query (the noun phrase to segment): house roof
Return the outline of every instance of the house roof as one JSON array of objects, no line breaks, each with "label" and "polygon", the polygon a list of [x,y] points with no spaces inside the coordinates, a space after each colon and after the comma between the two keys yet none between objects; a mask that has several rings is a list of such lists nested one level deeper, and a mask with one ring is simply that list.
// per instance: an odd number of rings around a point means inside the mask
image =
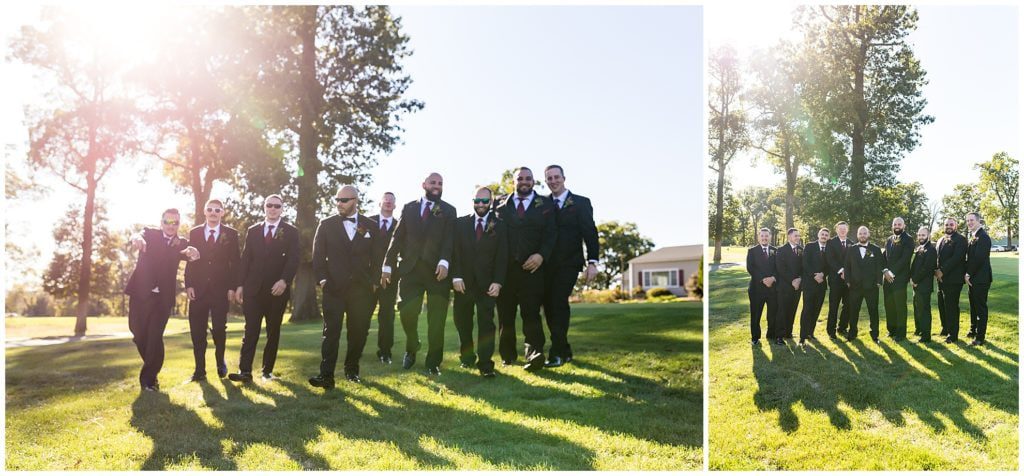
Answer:
[{"label": "house roof", "polygon": [[635,258],[629,261],[630,264],[654,263],[699,260],[703,254],[703,245],[685,245],[681,246],[669,246],[660,248]]}]

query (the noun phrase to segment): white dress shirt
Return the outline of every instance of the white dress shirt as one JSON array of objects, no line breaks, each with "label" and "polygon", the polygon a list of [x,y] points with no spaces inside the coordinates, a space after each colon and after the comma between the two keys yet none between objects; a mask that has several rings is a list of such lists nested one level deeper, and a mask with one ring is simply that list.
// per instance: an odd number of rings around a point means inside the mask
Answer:
[{"label": "white dress shirt", "polygon": [[552,199],[557,201],[557,205],[559,209],[564,208],[567,197],[569,193],[569,189],[563,189],[563,192],[558,196],[553,196]]},{"label": "white dress shirt", "polygon": [[205,241],[209,239],[210,232],[213,231],[213,235],[214,241],[218,241],[221,228],[220,222],[216,226],[211,228],[208,224],[204,226],[204,230],[203,239]]}]

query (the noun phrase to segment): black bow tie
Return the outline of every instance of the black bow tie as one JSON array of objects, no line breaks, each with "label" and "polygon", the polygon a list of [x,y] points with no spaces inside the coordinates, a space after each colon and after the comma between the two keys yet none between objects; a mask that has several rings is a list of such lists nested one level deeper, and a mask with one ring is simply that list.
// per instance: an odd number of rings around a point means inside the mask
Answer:
[{"label": "black bow tie", "polygon": [[343,219],[346,221],[348,221],[354,223],[356,222],[356,218],[354,217],[348,217]]}]

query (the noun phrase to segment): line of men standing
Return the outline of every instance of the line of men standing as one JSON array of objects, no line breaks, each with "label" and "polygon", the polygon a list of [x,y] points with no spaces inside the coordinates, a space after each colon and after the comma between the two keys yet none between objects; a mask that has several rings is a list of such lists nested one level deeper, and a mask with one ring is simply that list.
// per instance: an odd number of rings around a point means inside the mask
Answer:
[{"label": "line of men standing", "polygon": [[[573,359],[568,337],[570,310],[568,301],[582,268],[587,282],[595,278],[599,243],[590,200],[565,189],[563,168],[553,164],[544,171],[551,196],[536,194],[532,171],[524,166],[516,170],[516,191],[498,204],[489,188],[479,188],[473,196],[473,212],[458,218],[453,206],[442,200],[443,178],[434,172],[423,182],[424,196],[403,206],[399,220],[394,217],[395,195],[389,192],[382,197],[380,213],[370,218],[358,213],[358,190],[353,186],[341,186],[335,197],[338,213],[320,221],[313,242],[313,273],[323,292],[323,325],[320,372],[308,381],[315,387],[333,388],[343,322],[348,338],[343,368],[346,380],[360,382],[359,362],[367,339],[374,307],[378,309],[377,359],[391,365],[396,301],[406,341],[403,368],[411,369],[421,348],[417,324],[426,297],[427,349],[424,363],[428,373],[439,376],[449,295],[455,290],[454,321],[460,337],[460,363],[465,368],[476,366],[483,377],[494,377],[493,354],[496,346],[504,365],[514,365],[518,357],[515,341],[517,310],[522,318],[527,371],[560,366]],[[139,380],[144,390],[158,390],[157,374],[163,361],[162,335],[173,306],[178,262],[188,258],[185,279],[195,370],[189,381],[205,381],[206,330],[211,321],[218,377],[243,382],[253,381],[253,362],[264,319],[267,337],[261,367],[262,379],[272,381],[283,317],[299,261],[299,231],[282,219],[284,200],[276,193],[264,199],[265,220],[250,227],[239,255],[239,232],[221,223],[225,210],[221,200],[209,200],[205,207],[206,223],[191,229],[188,239],[176,236],[180,215],[174,208],[164,212],[160,229],[147,228],[130,239],[140,256],[125,292],[130,296],[129,324],[144,364]],[[237,373],[228,373],[225,356],[227,310],[231,301],[242,304],[245,324]],[[543,308],[552,342],[547,360],[544,355],[545,337],[540,315]]]},{"label": "line of men standing", "polygon": [[888,336],[898,342],[907,338],[907,285],[912,288],[915,331],[921,342],[931,342],[931,294],[938,283],[937,301],[941,326],[940,334],[948,344],[959,341],[959,301],[963,286],[967,283],[970,308],[970,329],[967,334],[972,346],[984,345],[988,318],[987,299],[992,280],[990,257],[991,240],[983,227],[979,213],[970,213],[965,217],[969,232],[967,238],[957,232],[957,221],[951,217],[944,220],[944,236],[935,245],[929,240],[930,228],[922,226],[917,232],[915,241],[905,229],[904,219],[897,217],[892,221],[892,232],[883,249],[869,242],[870,232],[866,226],[858,227],[856,241],[848,240],[849,225],[840,221],[835,227],[837,236],[831,237],[828,228],[818,229],[817,240],[802,246],[798,229],[792,228],[787,231],[787,242],[777,248],[770,244],[770,230],[763,228],[758,233],[759,243],[747,250],[746,267],[751,277],[748,288],[750,311],[751,343],[758,346],[761,336],[761,315],[767,309],[767,338],[779,345],[792,338],[797,309],[802,295],[803,307],[800,319],[799,346],[816,339],[814,331],[827,294],[829,302],[825,331],[833,341],[841,335],[850,340],[857,339],[860,308],[866,305],[869,319],[869,333],[873,341],[879,342],[878,288],[882,289]]}]

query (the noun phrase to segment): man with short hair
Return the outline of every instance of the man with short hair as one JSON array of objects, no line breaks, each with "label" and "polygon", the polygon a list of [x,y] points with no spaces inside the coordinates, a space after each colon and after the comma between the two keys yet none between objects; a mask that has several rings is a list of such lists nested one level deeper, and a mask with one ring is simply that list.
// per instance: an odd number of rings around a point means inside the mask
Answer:
[{"label": "man with short hair", "polygon": [[155,391],[159,389],[158,374],[162,367],[165,353],[164,349],[163,334],[175,302],[178,269],[181,261],[187,259],[193,261],[200,259],[201,255],[195,247],[189,245],[188,240],[178,236],[180,214],[177,209],[172,208],[163,211],[159,228],[147,227],[130,238],[133,250],[140,251],[137,263],[129,278],[124,293],[129,295],[128,323],[134,342],[143,361],[138,380],[143,391]]},{"label": "man with short hair", "polygon": [[931,305],[931,294],[934,287],[934,272],[936,267],[937,257],[935,246],[928,240],[931,232],[928,227],[922,225],[917,232],[917,239],[918,245],[915,249],[911,265],[911,283],[914,294],[913,300],[914,312],[915,334],[921,337],[919,343],[926,343],[931,341],[931,324],[932,320]]},{"label": "man with short hair", "polygon": [[940,239],[936,247],[938,260],[935,273],[938,283],[938,304],[942,329],[939,336],[946,336],[945,343],[958,343],[959,323],[959,301],[966,274],[966,263],[965,258],[968,246],[967,239],[957,232],[957,221],[951,217],[944,220],[944,236]]},{"label": "man with short hair", "polygon": [[190,262],[186,265],[184,279],[189,302],[188,319],[195,364],[195,369],[189,381],[198,382],[206,379],[205,353],[207,346],[207,324],[212,321],[211,332],[215,348],[215,358],[217,373],[220,378],[226,377],[228,370],[225,358],[227,315],[230,302],[235,300],[235,289],[239,286],[238,277],[240,240],[237,230],[221,223],[225,211],[223,203],[220,199],[209,199],[205,205],[205,223],[190,229],[189,240],[200,252],[202,259]]},{"label": "man with short hair", "polygon": [[796,313],[800,298],[800,292],[803,272],[802,267],[802,258],[803,250],[801,246],[799,233],[796,228],[790,228],[787,232],[787,242],[778,249],[775,263],[776,267],[776,275],[780,283],[778,290],[778,311],[779,333],[776,337],[776,343],[781,345],[783,338],[793,338],[793,330]]},{"label": "man with short hair", "polygon": [[[495,346],[496,328],[494,318],[496,299],[500,294],[506,277],[508,262],[507,226],[491,212],[492,191],[482,186],[477,191],[473,200],[473,212],[456,220],[454,250],[452,266],[452,283],[455,291],[453,316],[460,342],[460,362],[464,369],[475,365],[482,377],[495,377],[493,357]],[[477,321],[477,346],[474,352],[473,330],[474,326],[474,308]]]},{"label": "man with short hair", "polygon": [[845,264],[847,250],[855,244],[847,238],[849,227],[846,221],[840,221],[835,226],[836,236],[829,240],[826,246],[826,256],[828,272],[828,282],[829,308],[826,326],[826,331],[831,339],[836,339],[837,334],[846,334],[849,323],[849,301],[848,297],[849,289],[848,284],[840,273]]},{"label": "man with short hair", "polygon": [[827,228],[821,228],[818,232],[816,241],[808,244],[804,247],[802,264],[803,272],[803,277],[801,281],[803,289],[803,308],[800,321],[800,336],[799,345],[803,346],[808,339],[815,340],[814,331],[824,300],[827,287],[826,276],[828,271],[826,258],[827,244],[830,233]]},{"label": "man with short hair", "polygon": [[905,223],[902,217],[895,217],[891,223],[893,234],[887,239],[883,253],[885,265],[883,271],[883,292],[888,336],[898,343],[906,338],[907,316],[906,288],[910,278],[910,261],[915,249],[913,239],[905,230]]},{"label": "man with short hair", "polygon": [[427,330],[428,350],[424,362],[429,375],[440,375],[440,366],[443,354],[444,330],[451,290],[449,267],[454,245],[454,224],[457,217],[455,208],[441,199],[443,188],[443,177],[437,173],[432,173],[427,176],[422,185],[424,196],[403,206],[400,220],[395,230],[382,267],[381,284],[385,288],[391,285],[392,270],[396,268],[395,279],[399,287],[400,299],[399,307],[401,323],[406,337],[406,350],[403,360],[403,369],[411,369],[415,363],[416,355],[421,346],[418,331],[418,321],[425,295],[427,306]]},{"label": "man with short hair", "polygon": [[966,221],[968,228],[968,246],[966,254],[966,265],[965,282],[969,286],[968,291],[970,310],[971,327],[967,337],[972,338],[971,346],[984,346],[987,327],[988,315],[987,299],[990,287],[993,280],[990,259],[990,253],[992,244],[991,239],[981,223],[981,216],[976,211],[966,215]]},{"label": "man with short hair", "polygon": [[[551,259],[546,265],[545,290],[543,309],[551,337],[551,344],[547,366],[557,367],[572,360],[573,354],[568,339],[571,309],[569,303],[569,298],[575,288],[581,269],[585,272],[584,281],[590,284],[596,276],[599,253],[599,241],[590,200],[586,197],[570,192],[565,186],[565,175],[560,165],[550,165],[545,170],[545,178],[556,210],[557,240]],[[583,249],[586,244],[586,262]]]},{"label": "man with short hair", "polygon": [[761,228],[758,233],[758,244],[748,249],[746,260],[746,269],[751,278],[748,288],[748,298],[750,305],[750,318],[751,340],[752,345],[758,345],[761,335],[760,319],[763,311],[767,305],[767,331],[765,336],[770,342],[778,336],[777,307],[777,292],[772,288],[776,285],[775,270],[776,248],[769,244],[770,232],[769,228]]},{"label": "man with short hair", "polygon": [[265,221],[249,226],[240,262],[239,285],[235,292],[235,297],[242,305],[245,322],[239,362],[239,372],[227,375],[231,381],[248,382],[253,381],[252,368],[263,320],[266,319],[266,330],[267,338],[262,357],[262,377],[264,381],[274,380],[273,371],[278,351],[282,321],[290,296],[290,285],[298,270],[300,254],[298,230],[283,220],[283,200],[280,195],[270,194],[264,200]]},{"label": "man with short hair", "polygon": [[879,335],[878,308],[878,289],[882,282],[882,271],[884,260],[880,248],[868,241],[870,237],[869,229],[865,226],[859,226],[857,233],[858,244],[848,251],[845,264],[842,271],[849,284],[850,290],[849,296],[851,301],[850,320],[850,326],[847,335],[848,340],[856,340],[860,306],[866,302],[870,320],[870,335],[873,341],[877,343]]},{"label": "man with short hair", "polygon": [[[378,328],[377,349],[376,356],[380,362],[390,366],[392,362],[392,349],[394,341],[394,324],[397,296],[397,286],[390,286],[386,287],[378,287],[375,298],[375,306],[377,306]],[[391,192],[385,192],[382,197],[379,214],[369,217],[376,222],[378,228],[383,235],[386,245],[390,243],[397,225],[397,219],[393,215],[397,197]],[[381,267],[384,263],[378,263]]]}]

